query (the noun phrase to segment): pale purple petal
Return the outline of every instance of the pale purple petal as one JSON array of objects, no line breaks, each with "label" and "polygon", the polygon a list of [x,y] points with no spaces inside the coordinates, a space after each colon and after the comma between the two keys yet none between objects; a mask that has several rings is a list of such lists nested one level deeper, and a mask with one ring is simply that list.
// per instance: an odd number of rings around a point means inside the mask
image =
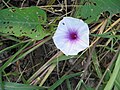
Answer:
[{"label": "pale purple petal", "polygon": [[56,31],[53,37],[53,40],[57,48],[61,50],[65,55],[76,55],[81,51],[87,48],[88,46],[89,48],[89,29],[87,24],[82,21],[82,20],[70,17],[64,17],[59,23]]}]

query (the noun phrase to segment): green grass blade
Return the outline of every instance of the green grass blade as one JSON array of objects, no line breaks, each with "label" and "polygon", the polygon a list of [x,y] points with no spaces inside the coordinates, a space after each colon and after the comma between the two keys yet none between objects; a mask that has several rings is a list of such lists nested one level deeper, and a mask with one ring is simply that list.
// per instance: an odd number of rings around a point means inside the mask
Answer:
[{"label": "green grass blade", "polygon": [[51,86],[50,86],[48,90],[55,90],[55,88],[56,88],[63,82],[67,79],[77,76],[78,76],[82,73],[80,72],[78,73],[67,75],[62,77],[58,80]]},{"label": "green grass blade", "polygon": [[20,54],[20,52],[26,48],[31,42],[28,42],[27,44],[14,54],[5,64],[1,67],[0,68],[1,71],[5,69],[7,66],[8,68],[8,64],[9,66],[14,59],[15,59],[18,54]]},{"label": "green grass blade", "polygon": [[83,80],[80,80],[77,85],[75,89],[76,90],[80,90],[80,88],[83,82]]},{"label": "green grass blade", "polygon": [[[9,82],[4,82],[4,90],[46,90],[46,88],[35,86],[30,85],[26,84],[22,84]],[[2,90],[1,87],[0,90]],[[1,84],[1,83],[0,82],[0,84]]]},{"label": "green grass blade", "polygon": [[71,85],[69,79],[67,79],[66,82],[68,90],[72,90],[71,87]]},{"label": "green grass blade", "polygon": [[10,63],[14,63],[20,59],[24,57],[33,51],[37,48],[42,45],[46,42],[52,38],[50,37],[47,38],[41,42],[41,43],[35,46],[31,49],[24,53],[19,56],[18,58],[14,59],[15,60]]},{"label": "green grass blade", "polygon": [[107,33],[103,33],[105,34],[91,34],[92,36],[105,38],[116,38],[120,40],[120,35],[110,35]]},{"label": "green grass blade", "polygon": [[8,50],[11,49],[15,48],[20,45],[26,42],[21,42],[16,44],[15,44],[4,49],[0,51],[0,54],[3,53],[3,52]]},{"label": "green grass blade", "polygon": [[120,90],[120,75],[119,77],[120,73],[120,69],[119,72],[115,81],[115,90]]},{"label": "green grass blade", "polygon": [[92,59],[94,66],[94,67],[99,78],[103,77],[102,76],[102,74],[98,60],[98,58],[95,50],[92,55]]},{"label": "green grass blade", "polygon": [[114,84],[116,78],[118,74],[120,69],[120,64],[119,66],[120,62],[120,52],[119,55],[115,64],[115,67],[112,74],[111,75],[111,76],[107,84],[104,89],[105,90],[111,90]]},{"label": "green grass blade", "polygon": [[0,84],[1,90],[5,90],[3,89],[4,87],[2,79],[2,71],[0,71],[0,78],[1,86]]},{"label": "green grass blade", "polygon": [[[88,85],[87,85],[83,82],[82,84],[84,88],[84,90],[96,90],[94,89]],[[80,90],[79,88],[78,90]]]}]

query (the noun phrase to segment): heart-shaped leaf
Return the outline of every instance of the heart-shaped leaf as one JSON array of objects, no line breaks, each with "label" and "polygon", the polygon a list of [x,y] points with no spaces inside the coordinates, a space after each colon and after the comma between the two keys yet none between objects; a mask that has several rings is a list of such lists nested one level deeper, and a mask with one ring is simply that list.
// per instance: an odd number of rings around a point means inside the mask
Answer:
[{"label": "heart-shaped leaf", "polygon": [[41,9],[37,7],[21,8],[17,8],[13,7],[15,8],[10,8],[1,10],[0,13],[0,32],[5,33],[19,37],[23,36],[27,36],[36,40],[39,40],[45,37],[47,34],[43,28],[42,25],[45,24],[46,20],[46,15],[45,11],[44,11]]}]

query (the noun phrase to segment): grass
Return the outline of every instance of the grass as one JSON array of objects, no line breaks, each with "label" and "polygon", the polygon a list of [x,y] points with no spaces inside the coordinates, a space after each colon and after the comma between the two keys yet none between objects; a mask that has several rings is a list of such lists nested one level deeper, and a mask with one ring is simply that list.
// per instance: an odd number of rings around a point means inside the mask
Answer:
[{"label": "grass", "polygon": [[[78,17],[89,23],[90,33],[90,47],[75,56],[66,56],[60,51],[56,48],[52,40],[52,35],[53,35],[60,20],[61,19],[66,16],[70,16],[74,17],[77,15],[76,12],[79,13],[80,6],[84,6],[82,2],[86,1],[84,0],[80,2],[76,0],[72,2],[68,2],[67,0],[63,0],[63,3],[58,0],[48,0],[48,2],[43,2],[47,0],[42,1],[38,0],[35,2],[24,0],[23,2],[17,1],[15,5],[12,0],[7,0],[9,1],[2,0],[0,4],[2,10],[8,8],[12,6],[23,7],[27,6],[30,7],[30,3],[35,6],[35,5],[47,12],[47,19],[46,24],[42,25],[44,29],[50,31],[49,35],[40,40],[36,40],[26,37],[27,36],[18,37],[4,33],[4,34],[0,30],[0,90],[21,90],[19,89],[28,90],[47,90],[45,89],[52,90],[120,90],[120,81],[119,77],[120,71],[120,29],[120,13],[114,13],[112,16],[108,15],[108,12],[101,12],[98,18],[93,20],[89,17],[85,18],[86,17],[78,16]],[[16,4],[19,3],[19,5]]]}]

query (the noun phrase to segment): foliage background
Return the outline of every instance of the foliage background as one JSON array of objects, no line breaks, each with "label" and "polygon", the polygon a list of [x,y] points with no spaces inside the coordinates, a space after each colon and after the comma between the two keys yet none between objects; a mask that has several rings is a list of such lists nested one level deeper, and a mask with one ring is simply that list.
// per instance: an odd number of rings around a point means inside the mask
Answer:
[{"label": "foliage background", "polygon": [[[119,71],[120,65],[120,15],[120,0],[61,0],[1,0],[0,3],[0,90],[47,90],[45,89],[52,90],[120,90],[120,82],[119,77],[120,69]],[[59,21],[66,16],[70,16],[82,19],[89,24],[90,32],[90,47],[82,52],[81,52],[76,56],[67,56],[63,55],[61,51],[56,48],[52,40],[52,37],[55,31]]]}]

